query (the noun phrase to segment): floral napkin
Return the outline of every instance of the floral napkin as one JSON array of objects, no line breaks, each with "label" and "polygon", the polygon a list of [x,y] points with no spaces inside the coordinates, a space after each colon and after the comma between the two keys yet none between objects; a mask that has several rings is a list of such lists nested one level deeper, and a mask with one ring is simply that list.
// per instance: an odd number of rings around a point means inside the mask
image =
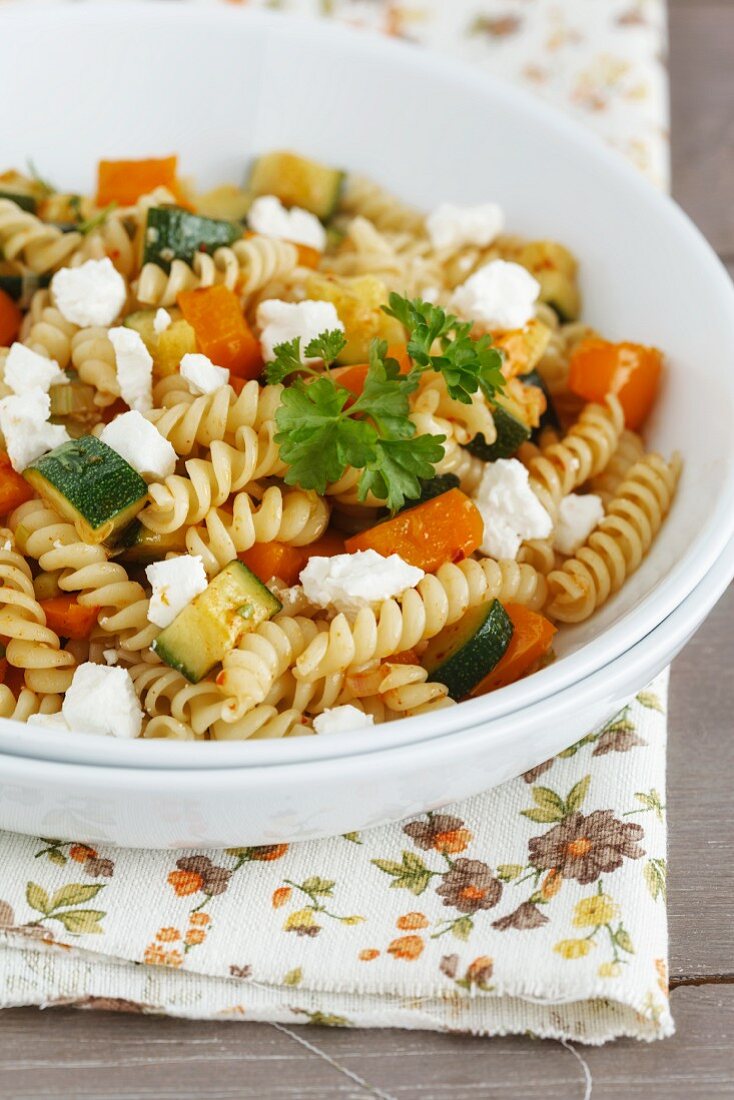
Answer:
[{"label": "floral napkin", "polygon": [[[608,723],[544,764],[489,793],[398,825],[316,842],[185,853],[91,848],[83,843],[0,834],[0,1006],[64,1003],[202,1018],[229,1018],[350,1026],[423,1028],[491,1034],[521,1032],[598,1044],[623,1034],[649,1040],[673,1033],[667,996],[666,841],[664,810],[667,674],[662,675]],[[413,0],[409,5],[380,0],[264,0],[258,5],[319,13],[442,47],[535,88],[591,123],[662,185],[667,179],[665,80],[659,57],[665,40],[663,0]]]}]

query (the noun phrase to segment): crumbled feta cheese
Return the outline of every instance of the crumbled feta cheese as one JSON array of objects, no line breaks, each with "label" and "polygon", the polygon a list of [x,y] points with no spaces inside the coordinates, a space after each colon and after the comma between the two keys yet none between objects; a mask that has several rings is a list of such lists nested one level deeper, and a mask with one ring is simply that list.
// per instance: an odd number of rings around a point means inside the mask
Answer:
[{"label": "crumbled feta cheese", "polygon": [[275,358],[275,348],[279,345],[299,337],[301,341],[301,356],[304,363],[317,361],[304,358],[303,351],[310,341],[325,331],[344,330],[344,326],[338,316],[335,306],[329,302],[309,300],[293,303],[275,299],[268,299],[260,304],[257,311],[257,322],[261,332],[260,339],[264,357],[269,362]]},{"label": "crumbled feta cheese", "polygon": [[335,607],[338,611],[357,612],[360,608],[400,595],[407,589],[415,587],[424,576],[424,571],[409,564],[396,554],[385,557],[371,549],[350,554],[343,554],[330,557],[312,556],[300,575],[300,580],[307,598],[319,607]]},{"label": "crumbled feta cheese", "polygon": [[604,516],[604,507],[600,497],[593,494],[570,494],[561,500],[554,538],[554,547],[563,554],[572,555],[585,543],[590,533],[598,524]]},{"label": "crumbled feta cheese", "polygon": [[168,626],[185,606],[196,596],[205,590],[208,582],[202,559],[199,555],[183,555],[146,566],[146,577],[153,588],[148,611],[148,620],[161,628]]},{"label": "crumbled feta cheese", "polygon": [[102,259],[89,259],[78,267],[63,267],[52,277],[51,292],[58,309],[66,320],[81,327],[110,325],[118,316],[126,302],[127,290],[124,278],[114,267],[110,259],[106,257]]},{"label": "crumbled feta cheese", "polygon": [[141,412],[146,412],[152,408],[152,372],[153,360],[138,332],[124,327],[117,327],[109,330],[108,334],[115,352],[117,376],[122,398],[131,408]]},{"label": "crumbled feta cheese", "polygon": [[374,725],[374,719],[371,714],[367,714],[352,705],[347,704],[332,708],[328,708],[314,718],[313,726],[317,734],[328,734],[348,732]]},{"label": "crumbled feta cheese", "polygon": [[298,207],[286,209],[278,198],[272,195],[259,196],[252,202],[248,215],[248,224],[251,230],[259,234],[306,245],[322,252],[326,245],[326,232],[318,218],[310,212]]},{"label": "crumbled feta cheese", "polygon": [[28,724],[34,725],[53,730],[57,732],[71,730],[61,711],[52,714],[38,713],[30,715],[26,720]]},{"label": "crumbled feta cheese", "polygon": [[161,307],[157,311],[154,317],[153,325],[154,331],[158,335],[165,331],[172,323],[172,317],[166,309]]},{"label": "crumbled feta cheese", "polygon": [[468,244],[486,248],[503,231],[505,219],[502,208],[494,203],[486,203],[470,206],[461,206],[446,202],[439,205],[426,217],[426,227],[432,244],[435,248],[456,251]]},{"label": "crumbled feta cheese", "polygon": [[176,453],[171,443],[158,432],[157,428],[135,409],[118,416],[103,428],[99,439],[115,451],[143,476],[149,479],[163,479],[174,473],[177,459]]},{"label": "crumbled feta cheese", "polygon": [[105,661],[106,665],[111,666],[117,665],[119,660],[117,649],[106,649],[102,651],[102,655]]},{"label": "crumbled feta cheese", "polygon": [[534,306],[540,292],[540,285],[528,271],[521,265],[501,260],[493,260],[480,268],[453,292],[453,307],[467,319],[481,322],[491,329],[505,331],[524,327],[534,316]]},{"label": "crumbled feta cheese", "polygon": [[143,715],[133,682],[127,670],[120,667],[111,667],[88,662],[78,665],[63,701],[62,712],[71,729],[78,732],[102,734],[124,738],[136,738],[141,732]]},{"label": "crumbled feta cheese", "polygon": [[188,353],[183,356],[180,365],[180,373],[189,383],[193,392],[197,394],[204,394],[212,392],[229,383],[230,373],[228,369],[213,364],[207,356],[199,353]]},{"label": "crumbled feta cheese", "polygon": [[20,343],[12,343],[5,361],[4,374],[4,382],[18,395],[34,389],[39,389],[47,393],[51,385],[68,384],[68,376],[60,368],[56,361],[46,358]]},{"label": "crumbled feta cheese", "polygon": [[48,419],[50,412],[50,397],[40,389],[35,388],[19,395],[11,395],[0,400],[0,430],[4,436],[6,449],[13,467],[17,472],[21,472],[33,461],[41,455],[71,439],[63,426],[51,424]]},{"label": "crumbled feta cheese", "polygon": [[553,527],[551,518],[530,487],[528,471],[517,459],[501,459],[486,465],[482,478],[473,499],[484,519],[484,537],[481,547],[482,552],[497,559],[515,559],[522,541],[537,538],[541,539],[550,535]]}]

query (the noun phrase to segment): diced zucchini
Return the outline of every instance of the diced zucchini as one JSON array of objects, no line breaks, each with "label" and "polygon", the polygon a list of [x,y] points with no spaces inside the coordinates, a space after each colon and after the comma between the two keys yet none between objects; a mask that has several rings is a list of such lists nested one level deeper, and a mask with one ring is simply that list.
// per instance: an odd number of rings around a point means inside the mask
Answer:
[{"label": "diced zucchini", "polygon": [[32,194],[10,188],[0,187],[0,199],[7,199],[13,202],[25,211],[35,214],[37,210],[38,204],[36,197]]},{"label": "diced zucchini", "polygon": [[290,152],[273,152],[259,157],[253,165],[248,186],[254,195],[276,195],[285,206],[296,206],[309,211],[324,221],[329,219],[338,205],[345,177],[343,172]]},{"label": "diced zucchini", "polygon": [[428,479],[421,479],[421,492],[418,498],[408,500],[400,511],[417,506],[460,486],[460,479],[455,474],[447,473]]},{"label": "diced zucchini", "polygon": [[385,340],[389,343],[405,342],[405,332],[400,322],[384,313],[381,307],[387,302],[388,292],[383,282],[374,276],[369,275],[347,278],[314,272],[306,279],[306,293],[309,298],[332,302],[345,328],[346,345],[336,361],[339,366],[368,362],[370,343],[376,338]]},{"label": "diced zucchini", "polygon": [[563,246],[553,241],[534,241],[526,245],[520,252],[519,262],[529,270],[541,285],[540,300],[551,306],[563,322],[575,321],[579,317],[581,302],[576,279],[578,263],[572,253]]},{"label": "diced zucchini", "polygon": [[561,423],[555,408],[548,387],[540,374],[536,369],[519,376],[519,380],[525,385],[534,386],[541,390],[546,400],[546,408],[540,419],[539,425],[533,432],[531,437],[534,441],[546,428],[551,428],[557,431],[561,432]]},{"label": "diced zucchini", "polygon": [[49,599],[62,595],[62,591],[59,585],[59,580],[63,572],[61,569],[53,572],[47,572],[43,571],[37,574],[33,581],[34,591],[37,600]]},{"label": "diced zucchini", "polygon": [[246,217],[252,202],[252,196],[249,192],[231,184],[224,184],[196,197],[194,201],[197,214],[210,218],[223,219],[242,222]]},{"label": "diced zucchini", "polygon": [[177,258],[190,263],[197,251],[213,252],[221,246],[229,245],[242,236],[242,225],[231,221],[202,217],[175,206],[152,207],[147,214],[142,263],[154,262],[168,273],[172,261]]},{"label": "diced zucchini", "polygon": [[155,309],[140,310],[128,315],[123,322],[124,327],[131,328],[138,332],[154,360],[154,372],[157,378],[166,377],[177,372],[182,358],[185,354],[196,352],[196,338],[194,328],[182,318],[180,309],[172,307],[167,310],[172,318],[171,326],[157,334],[154,328]]},{"label": "diced zucchini", "polygon": [[210,581],[204,592],[194,598],[161,633],[153,643],[153,649],[163,661],[179,671],[190,682],[197,683],[232,649],[242,634],[253,630],[261,623],[281,610],[282,604],[265,585],[240,561],[234,560]]},{"label": "diced zucchini", "polygon": [[185,528],[180,528],[172,532],[160,533],[149,530],[138,520],[134,520],[120,535],[114,546],[114,555],[120,557],[127,562],[148,564],[162,560],[171,552],[180,554],[186,553]]},{"label": "diced zucchini", "polygon": [[50,404],[50,414],[52,418],[78,417],[89,417],[97,408],[94,401],[96,391],[94,387],[83,382],[74,380],[66,383],[52,385],[49,390]]},{"label": "diced zucchini", "polygon": [[515,454],[519,447],[531,437],[531,431],[523,418],[521,409],[512,399],[505,395],[496,394],[492,400],[492,414],[497,434],[494,443],[487,444],[484,436],[480,433],[466,445],[466,449],[472,454],[486,462],[507,458]]},{"label": "diced zucchini", "polygon": [[0,289],[7,294],[23,308],[28,308],[32,297],[37,289],[49,286],[51,275],[39,275],[24,270],[18,265],[9,261],[0,260]]},{"label": "diced zucchini", "polygon": [[580,315],[581,307],[581,299],[579,290],[574,280],[560,272],[547,271],[536,277],[541,285],[540,300],[548,304],[558,316],[560,321],[566,323],[576,321]]},{"label": "diced zucchini", "polygon": [[147,486],[141,475],[117,453],[96,437],[85,435],[76,440],[65,443],[38,458],[25,469],[24,477],[41,496],[66,519],[74,523],[82,539],[90,543],[100,543],[110,538],[116,530],[128,525],[145,504],[147,497]]},{"label": "diced zucchini", "polygon": [[494,668],[506,651],[513,634],[513,623],[497,598],[469,610],[459,621],[446,627],[430,641],[421,658],[424,668],[428,671],[430,680],[442,683],[448,687],[451,698],[458,701],[468,696],[472,691]]}]

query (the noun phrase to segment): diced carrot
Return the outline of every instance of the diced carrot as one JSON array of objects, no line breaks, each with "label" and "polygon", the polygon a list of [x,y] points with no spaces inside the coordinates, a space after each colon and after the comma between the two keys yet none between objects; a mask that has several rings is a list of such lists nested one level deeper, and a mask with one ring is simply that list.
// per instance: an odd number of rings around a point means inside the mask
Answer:
[{"label": "diced carrot", "polygon": [[316,556],[330,557],[344,552],[344,539],[335,532],[327,532],[321,538],[306,546],[294,547],[281,542],[256,543],[249,549],[239,554],[239,558],[263,583],[267,583],[272,577],[276,577],[289,586],[297,583],[301,572],[311,557]]},{"label": "diced carrot", "polygon": [[295,242],[294,243],[298,253],[298,266],[314,269],[318,268],[322,253],[317,249],[301,243]]},{"label": "diced carrot", "polygon": [[480,545],[484,532],[483,520],[474,503],[459,489],[453,489],[430,500],[401,512],[392,518],[349,538],[344,545],[348,553],[371,548],[386,557],[394,553],[399,554],[406,562],[432,573],[445,562],[458,562],[470,556]]},{"label": "diced carrot", "polygon": [[22,313],[16,302],[5,292],[0,289],[0,346],[8,346],[17,338],[22,320]]},{"label": "diced carrot", "polygon": [[185,320],[193,327],[199,349],[215,364],[229,369],[231,374],[248,379],[257,378],[261,373],[264,365],[259,341],[250,329],[245,319],[237,296],[223,284],[179,293],[177,301]]},{"label": "diced carrot", "polygon": [[78,640],[87,638],[97,620],[99,607],[81,605],[76,596],[70,594],[52,597],[38,602],[46,615],[46,625],[61,637]]},{"label": "diced carrot", "polygon": [[[330,372],[331,377],[356,396],[360,396],[362,394],[369,367],[365,362],[346,366],[333,368]],[[397,344],[388,346],[388,357],[395,359],[399,365],[401,374],[406,374],[410,371],[412,364],[405,345]]]},{"label": "diced carrot", "polygon": [[114,202],[121,206],[132,206],[142,196],[161,186],[171,191],[180,205],[189,207],[177,176],[177,155],[163,158],[150,158],[135,160],[101,160],[98,164],[98,179],[96,203],[100,208]]},{"label": "diced carrot", "polygon": [[4,515],[12,511],[20,505],[31,499],[34,495],[34,491],[27,481],[17,472],[13,468],[6,452],[0,452],[0,515]]},{"label": "diced carrot", "polygon": [[573,352],[570,361],[568,385],[572,392],[589,401],[602,402],[609,392],[617,396],[624,412],[626,426],[634,431],[642,425],[652,408],[658,391],[662,370],[662,353],[656,348],[625,342],[616,344],[598,339],[588,339],[579,344]]},{"label": "diced carrot", "polygon": [[16,666],[10,665],[8,661],[3,683],[11,690],[16,699],[20,692],[25,686],[25,676],[24,669]]},{"label": "diced carrot", "polygon": [[118,398],[111,404],[100,409],[99,414],[104,423],[109,423],[118,416],[129,411],[129,406],[122,398]]},{"label": "diced carrot", "polygon": [[235,375],[230,375],[229,384],[232,388],[237,396],[240,394],[247,383],[248,379],[243,378]]},{"label": "diced carrot", "polygon": [[513,624],[513,634],[507,649],[495,667],[472,692],[472,696],[478,696],[515,682],[528,673],[537,662],[549,650],[556,628],[550,621],[540,614],[521,605],[507,604],[505,609]]}]

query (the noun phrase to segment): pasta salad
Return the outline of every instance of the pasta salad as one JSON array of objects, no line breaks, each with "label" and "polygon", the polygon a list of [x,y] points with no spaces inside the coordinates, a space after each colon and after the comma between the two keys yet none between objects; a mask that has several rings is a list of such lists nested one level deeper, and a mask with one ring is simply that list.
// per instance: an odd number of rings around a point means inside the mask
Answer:
[{"label": "pasta salad", "polygon": [[656,398],[663,368],[661,351],[630,342],[610,343],[582,322],[576,258],[559,243],[509,235],[500,205],[443,203],[427,214],[406,206],[374,183],[287,151],[257,157],[245,187],[226,184],[204,193],[179,176],[177,158],[100,162],[95,196],[60,192],[34,172],[0,174],[0,716],[50,728],[134,738],[245,739],[343,732],[443,708],[513,683],[549,662],[557,629],[587,619],[620,588],[645,556],[671,505],[681,462],[647,451],[640,432]]}]

